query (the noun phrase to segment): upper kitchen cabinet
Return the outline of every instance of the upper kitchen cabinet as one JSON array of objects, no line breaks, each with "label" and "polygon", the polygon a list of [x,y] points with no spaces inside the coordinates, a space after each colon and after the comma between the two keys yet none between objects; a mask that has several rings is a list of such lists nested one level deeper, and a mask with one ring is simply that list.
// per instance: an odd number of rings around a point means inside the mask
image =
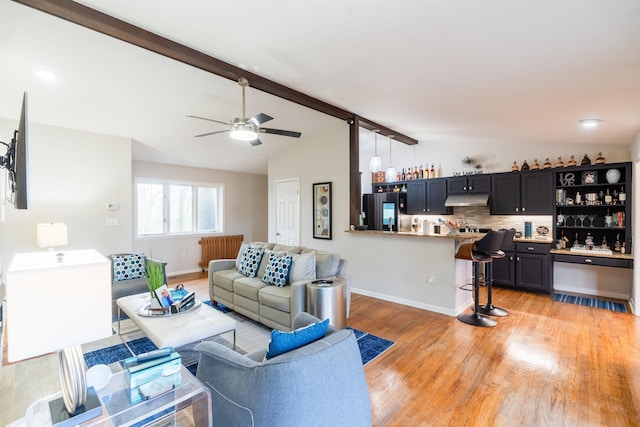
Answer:
[{"label": "upper kitchen cabinet", "polygon": [[427,214],[444,214],[448,215],[453,213],[453,209],[444,205],[447,198],[447,180],[444,178],[438,178],[436,179],[432,179],[426,180],[427,188]]},{"label": "upper kitchen cabinet", "polygon": [[426,180],[410,181],[406,183],[407,197],[407,214],[414,215],[427,214],[427,187]]},{"label": "upper kitchen cabinet", "polygon": [[447,198],[447,179],[443,178],[412,181],[406,183],[407,197],[407,213],[411,215],[432,214],[452,214],[452,209],[444,206]]},{"label": "upper kitchen cabinet", "polygon": [[460,176],[447,178],[447,190],[449,195],[454,194],[489,194],[491,190],[491,175],[478,174],[474,175]]},{"label": "upper kitchen cabinet", "polygon": [[554,211],[554,176],[552,170],[537,170],[525,172],[510,172],[491,175],[491,214],[498,215],[512,215],[516,214],[531,215],[552,215]]}]

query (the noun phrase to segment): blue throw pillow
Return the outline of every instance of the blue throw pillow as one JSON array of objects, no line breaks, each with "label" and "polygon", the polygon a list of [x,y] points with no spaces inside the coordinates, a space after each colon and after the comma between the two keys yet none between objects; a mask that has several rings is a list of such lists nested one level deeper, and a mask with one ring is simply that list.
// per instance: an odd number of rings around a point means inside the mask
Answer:
[{"label": "blue throw pillow", "polygon": [[308,344],[324,337],[328,329],[329,319],[324,320],[290,332],[286,332],[275,330],[271,332],[271,340],[264,360],[266,360]]},{"label": "blue throw pillow", "polygon": [[243,255],[238,272],[248,277],[256,277],[259,267],[264,251],[262,248],[247,248]]},{"label": "blue throw pillow", "polygon": [[271,252],[268,262],[262,281],[265,283],[279,287],[285,287],[288,283],[289,273],[293,258],[289,255],[277,255]]}]

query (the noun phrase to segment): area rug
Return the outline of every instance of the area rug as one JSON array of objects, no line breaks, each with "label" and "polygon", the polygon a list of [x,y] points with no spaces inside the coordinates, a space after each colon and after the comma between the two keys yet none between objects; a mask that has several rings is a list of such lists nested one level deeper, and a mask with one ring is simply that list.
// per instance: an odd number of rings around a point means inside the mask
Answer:
[{"label": "area rug", "polygon": [[552,301],[561,302],[609,310],[623,313],[627,313],[627,309],[625,305],[626,304],[594,298],[576,296],[555,292],[552,297]]},{"label": "area rug", "polygon": [[[236,351],[243,354],[266,348],[270,339],[271,329],[236,313],[223,305],[213,307],[235,319],[237,323],[236,344]],[[100,364],[112,364],[128,358],[132,355],[117,334],[117,316],[114,316],[113,323],[114,336],[83,347],[85,359],[88,367]],[[352,328],[348,328],[353,330],[359,346],[363,365],[367,364],[393,346],[395,342]],[[125,339],[135,354],[151,351],[157,348],[136,326],[124,313],[120,319],[120,327]],[[197,343],[193,343],[176,349],[181,354],[182,364],[195,374],[199,357],[198,352],[194,349]],[[232,341],[223,335],[211,338],[211,340],[232,348]],[[204,302],[211,306],[210,301]]]}]

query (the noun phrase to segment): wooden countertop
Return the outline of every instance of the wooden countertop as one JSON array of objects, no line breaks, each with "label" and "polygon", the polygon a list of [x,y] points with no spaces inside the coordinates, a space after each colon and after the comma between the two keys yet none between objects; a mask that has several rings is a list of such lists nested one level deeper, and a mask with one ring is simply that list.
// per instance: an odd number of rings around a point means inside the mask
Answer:
[{"label": "wooden countertop", "polygon": [[454,240],[476,240],[482,238],[486,233],[460,233],[460,235],[454,235],[444,234],[440,235],[430,234],[425,234],[413,232],[394,232],[375,230],[344,230],[348,233],[358,234],[377,235],[400,236],[423,238],[430,238]]},{"label": "wooden countertop", "polygon": [[570,249],[551,249],[551,254],[558,254],[575,256],[584,257],[596,257],[618,259],[631,260],[635,259],[632,254],[623,254],[616,252],[611,253],[613,254],[606,254],[600,253],[596,251],[590,251],[589,253],[581,252],[571,252]]}]

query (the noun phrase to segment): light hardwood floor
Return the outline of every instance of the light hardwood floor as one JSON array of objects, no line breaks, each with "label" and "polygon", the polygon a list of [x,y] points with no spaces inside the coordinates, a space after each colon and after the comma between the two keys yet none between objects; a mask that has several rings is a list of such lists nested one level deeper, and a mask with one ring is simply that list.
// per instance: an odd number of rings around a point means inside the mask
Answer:
[{"label": "light hardwood floor", "polygon": [[[395,341],[395,346],[364,367],[373,406],[373,426],[640,426],[640,319],[633,315],[561,303],[552,302],[550,296],[494,288],[494,303],[509,310],[510,316],[498,319],[496,328],[477,328],[462,323],[451,317],[355,294],[352,298],[349,326]],[[201,275],[171,278],[170,284],[181,282],[205,297],[207,290],[206,276]],[[1,393],[3,401],[11,400],[24,407],[33,399],[21,393],[17,384],[8,391],[3,377]]]}]

